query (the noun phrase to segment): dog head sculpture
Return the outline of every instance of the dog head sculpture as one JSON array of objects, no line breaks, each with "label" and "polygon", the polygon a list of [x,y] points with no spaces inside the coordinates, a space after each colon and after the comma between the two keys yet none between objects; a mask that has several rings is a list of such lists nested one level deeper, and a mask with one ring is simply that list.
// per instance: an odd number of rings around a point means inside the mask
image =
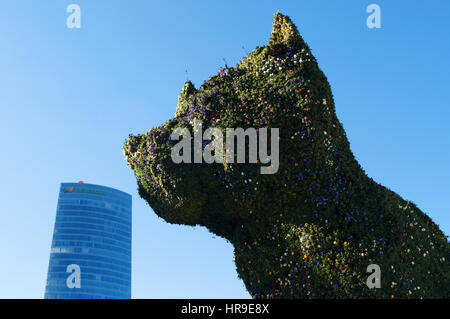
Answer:
[{"label": "dog head sculpture", "polygon": [[[257,48],[234,67],[222,68],[197,90],[191,82],[186,83],[179,97],[174,118],[145,134],[130,137],[123,147],[129,165],[137,177],[139,194],[148,202],[156,214],[170,223],[205,226],[212,232],[229,240],[235,246],[235,259],[238,273],[254,298],[270,298],[439,297],[449,290],[449,245],[447,239],[434,223],[413,204],[369,178],[354,158],[343,127],[337,118],[330,85],[306,43],[289,17],[277,13],[274,17],[272,33],[268,45]],[[236,163],[237,152],[231,155],[232,161],[205,162],[201,154],[199,160],[180,162],[173,159],[174,150],[178,142],[172,135],[183,128],[188,143],[198,128],[196,122],[201,121],[202,129],[214,127],[225,135],[228,128],[254,129],[260,142],[263,129],[278,128],[277,135],[272,132],[267,155],[277,153],[269,163],[261,156],[256,160],[249,155],[252,144],[251,136],[245,139],[245,163]],[[370,289],[367,285],[367,266],[377,264],[384,283],[381,288]],[[181,155],[190,158],[196,151],[194,144],[187,144]],[[229,151],[222,152],[217,146],[213,152],[225,158]],[[200,141],[204,148],[208,142],[203,136]],[[270,172],[262,175],[264,168]]]}]

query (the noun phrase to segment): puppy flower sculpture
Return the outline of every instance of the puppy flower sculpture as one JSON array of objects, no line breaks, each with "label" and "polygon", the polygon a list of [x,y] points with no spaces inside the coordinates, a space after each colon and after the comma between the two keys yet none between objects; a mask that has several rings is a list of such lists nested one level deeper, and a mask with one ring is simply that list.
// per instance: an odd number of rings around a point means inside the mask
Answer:
[{"label": "puppy flower sculpture", "polygon": [[[147,201],[157,215],[170,223],[205,226],[213,233],[226,239],[234,245],[236,269],[250,294],[255,298],[447,298],[450,294],[450,245],[447,238],[434,222],[415,205],[368,177],[355,159],[343,128],[336,116],[331,88],[310,50],[289,18],[277,12],[274,17],[272,33],[267,45],[255,49],[234,67],[222,68],[198,89],[188,81],[180,94],[174,118],[142,135],[130,136],[123,147],[129,166],[135,172],[140,196]],[[177,142],[171,139],[171,135],[177,128],[186,129],[193,135],[194,120],[201,120],[204,127],[218,128],[225,134],[226,128],[279,128],[279,168],[275,174],[260,174],[263,162],[230,163],[226,161],[210,163],[175,163],[172,159],[172,151]],[[379,266],[377,280],[367,270],[375,267]]]}]

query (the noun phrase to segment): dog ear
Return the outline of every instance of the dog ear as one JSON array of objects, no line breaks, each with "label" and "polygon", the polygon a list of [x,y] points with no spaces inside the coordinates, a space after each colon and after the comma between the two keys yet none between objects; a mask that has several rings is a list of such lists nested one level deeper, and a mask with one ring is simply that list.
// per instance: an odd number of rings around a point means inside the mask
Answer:
[{"label": "dog ear", "polygon": [[306,43],[301,36],[297,28],[294,24],[289,17],[278,12],[274,14],[274,19],[273,19],[271,36],[268,45],[270,47],[279,47],[281,44],[287,47],[308,48]]},{"label": "dog ear", "polygon": [[182,90],[178,98],[178,102],[176,108],[175,117],[183,116],[187,111],[189,107],[189,105],[188,101],[189,97],[197,92],[197,90],[194,85],[191,81],[187,81],[182,89]]}]

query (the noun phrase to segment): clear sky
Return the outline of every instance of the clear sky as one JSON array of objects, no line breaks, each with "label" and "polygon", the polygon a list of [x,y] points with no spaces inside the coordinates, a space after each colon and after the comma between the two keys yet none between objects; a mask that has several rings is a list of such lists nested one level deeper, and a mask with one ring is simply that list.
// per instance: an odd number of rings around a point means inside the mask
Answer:
[{"label": "clear sky", "polygon": [[[313,51],[333,90],[338,117],[343,124],[355,155],[369,176],[415,203],[437,223],[446,234],[450,234],[449,202],[450,198],[450,137],[449,126],[450,42],[448,36],[450,29],[450,1],[331,1],[327,0],[261,1],[173,1],[53,0],[43,1],[5,0],[0,2],[0,257],[0,298],[43,298],[58,192],[60,182],[83,181],[117,188],[133,195],[133,243],[132,298],[250,298],[235,270],[232,245],[221,238],[216,238],[204,228],[169,225],[155,215],[137,193],[135,179],[122,154],[122,146],[129,133],[142,133],[163,123],[173,116],[178,95],[187,75],[198,87],[225,64],[234,65],[248,52],[257,46],[266,44],[270,35],[273,14],[277,11],[290,16]],[[81,7],[81,29],[68,29],[66,7],[73,2]],[[381,29],[368,29],[366,8],[372,2],[381,7]]]}]

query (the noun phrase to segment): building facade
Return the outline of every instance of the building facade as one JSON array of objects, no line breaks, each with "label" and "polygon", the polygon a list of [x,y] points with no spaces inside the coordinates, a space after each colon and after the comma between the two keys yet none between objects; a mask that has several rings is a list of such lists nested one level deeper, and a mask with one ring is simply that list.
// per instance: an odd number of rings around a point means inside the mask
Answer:
[{"label": "building facade", "polygon": [[121,191],[107,187],[79,182],[80,183],[62,183],[60,187],[46,286],[44,299],[131,299],[131,244],[132,200],[130,195]]}]

